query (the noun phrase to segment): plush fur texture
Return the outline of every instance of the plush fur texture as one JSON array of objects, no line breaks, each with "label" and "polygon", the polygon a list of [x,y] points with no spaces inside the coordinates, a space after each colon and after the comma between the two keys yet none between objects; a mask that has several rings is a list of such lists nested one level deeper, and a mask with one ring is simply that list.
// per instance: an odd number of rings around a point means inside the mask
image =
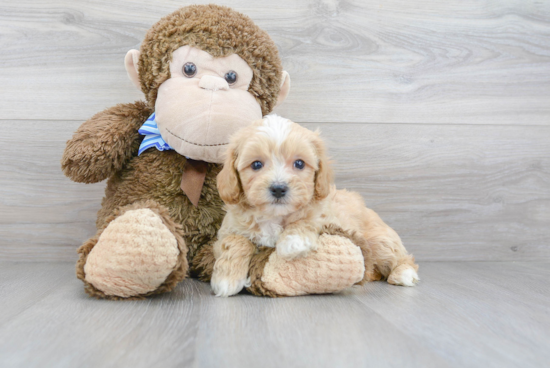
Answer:
[{"label": "plush fur texture", "polygon": [[276,45],[265,31],[259,28],[250,18],[227,7],[212,4],[208,5],[195,5],[184,7],[163,18],[148,31],[140,49],[139,70],[142,90],[146,95],[149,106],[154,107],[159,86],[170,77],[169,64],[173,52],[180,47],[186,45],[199,48],[215,57],[226,56],[234,53],[241,57],[253,69],[253,77],[249,87],[249,92],[254,96],[261,107],[264,115],[269,113],[276,104],[282,77],[282,66]]},{"label": "plush fur texture", "polygon": [[278,294],[292,296],[311,294],[321,294],[338,292],[362,281],[365,273],[364,259],[360,248],[355,245],[348,237],[323,233],[318,237],[315,251],[310,252],[308,256],[288,260],[282,257],[276,252],[271,254],[265,268],[261,279],[264,286]]},{"label": "plush fur texture", "polygon": [[[336,292],[356,284],[360,285],[370,281],[380,280],[372,277],[374,267],[368,245],[364,239],[351,232],[347,232],[336,226],[331,225],[321,228],[319,251],[313,252],[312,257],[306,257],[287,261],[278,257],[275,248],[265,247],[260,247],[250,262],[249,275],[250,285],[247,289],[250,293],[260,296],[278,297],[302,295],[307,294]],[[358,246],[362,254],[356,251]],[[325,277],[319,277],[320,273]]]},{"label": "plush fur texture", "polygon": [[[143,138],[137,131],[153,112],[159,86],[170,77],[169,67],[173,51],[184,45],[197,47],[216,57],[236,54],[246,61],[253,71],[253,77],[248,89],[261,107],[263,113],[269,113],[276,103],[283,75],[277,48],[266,32],[257,27],[249,18],[226,7],[211,5],[183,7],[157,22],[148,32],[142,44],[138,64],[140,82],[147,101],[118,105],[97,114],[80,126],[67,145],[62,160],[62,171],[75,182],[93,183],[108,179],[106,191],[97,220],[98,234],[85,242],[79,250],[80,258],[77,264],[77,276],[85,282],[87,292],[93,296],[115,299],[123,297],[138,298],[152,294],[171,290],[187,274],[189,262],[197,267],[190,272],[209,279],[213,267],[211,246],[225,212],[216,187],[216,177],[221,168],[219,164],[209,164],[198,207],[193,206],[180,188],[182,173],[187,161],[184,157],[173,151],[160,152],[153,148],[137,156],[138,149]],[[102,233],[111,222],[130,209],[137,210],[149,210],[158,214],[169,231],[178,239],[180,254],[170,260],[166,260],[166,264],[175,264],[173,271],[157,289],[152,291],[135,290],[135,295],[125,292],[121,295],[108,295],[86,280],[85,265],[88,256],[101,237]],[[102,258],[109,258],[106,244],[102,252]],[[112,278],[123,276],[110,272]],[[97,263],[92,269],[100,267]]]},{"label": "plush fur texture", "polygon": [[273,298],[287,296],[285,295],[279,294],[265,286],[262,280],[262,277],[264,273],[264,270],[269,260],[271,255],[275,250],[274,248],[266,247],[260,247],[250,260],[249,273],[250,286],[247,287],[247,291],[255,295],[262,296],[268,296]]},{"label": "plush fur texture", "polygon": [[[128,211],[113,220],[101,234],[96,245],[89,254],[84,269],[86,282],[103,291],[107,295],[113,295],[127,297],[154,291],[162,284],[175,267],[180,253],[176,237],[163,223],[162,218],[150,209],[145,208]],[[119,277],[111,277],[114,273]]]},{"label": "plush fur texture", "polygon": [[[97,220],[98,235],[85,243],[80,250],[81,255],[77,267],[77,273],[81,279],[85,279],[84,267],[87,255],[96,243],[99,236],[108,223],[114,219],[123,207],[139,203],[146,203],[141,208],[165,208],[167,221],[179,226],[182,230],[181,234],[188,246],[185,250],[186,263],[194,258],[199,247],[210,243],[215,237],[225,213],[216,186],[216,177],[221,168],[219,164],[209,164],[198,207],[194,207],[180,188],[182,173],[187,159],[173,151],[159,151],[151,148],[138,157],[137,153],[142,137],[136,132],[152,112],[146,104],[139,102],[134,104],[118,105],[99,114],[83,124],[68,143],[62,161],[62,167],[66,175],[78,182],[96,182],[108,176],[107,188]],[[185,276],[187,266],[178,279],[161,287],[157,292],[170,290]],[[86,291],[93,296],[108,297],[105,293],[86,283]]]},{"label": "plush fur texture", "polygon": [[192,261],[190,269],[191,273],[189,274],[193,277],[195,277],[204,282],[210,282],[214,267],[215,263],[215,259],[213,249],[213,243],[217,240],[215,239],[210,242],[202,247],[200,247]]},{"label": "plush fur texture", "polygon": [[[161,136],[175,151],[187,157],[198,160],[216,163],[223,163],[230,135],[254,121],[262,118],[262,111],[255,97],[250,93],[249,88],[253,75],[253,71],[244,60],[235,54],[225,57],[216,58],[204,51],[188,46],[183,46],[174,52],[170,67],[171,78],[165,81],[159,88],[155,108],[156,119]],[[188,63],[192,63],[197,71],[192,77],[185,76],[183,69]],[[229,85],[223,76],[229,71],[233,71],[237,75],[235,83]]]},{"label": "plush fur texture", "polygon": [[[170,77],[170,63],[173,51],[185,45],[196,47],[215,56],[225,56],[235,53],[248,63],[254,73],[248,89],[260,106],[263,114],[269,113],[276,103],[280,92],[288,93],[289,84],[280,85],[284,77],[276,46],[272,40],[247,17],[228,8],[214,5],[185,7],[162,19],[149,30],[141,47],[141,53],[130,52],[125,62],[132,67],[138,54],[139,83],[148,101],[118,105],[101,112],[82,124],[68,142],[61,162],[64,173],[75,182],[94,183],[108,179],[104,198],[97,217],[97,234],[82,245],[78,250],[77,277],[84,282],[86,292],[94,297],[112,299],[140,299],[147,296],[172,290],[188,273],[203,280],[210,280],[214,267],[213,245],[225,213],[216,185],[216,178],[222,165],[209,163],[198,206],[194,206],[180,188],[184,168],[188,165],[185,157],[174,151],[160,151],[152,148],[137,156],[138,150],[143,138],[137,131],[153,112],[159,86]],[[162,235],[168,244],[158,245],[154,239],[146,244],[138,231],[131,230],[141,223],[150,231]],[[118,259],[116,246],[119,236],[123,238],[125,257]],[[158,270],[152,251],[158,246],[162,256],[162,266]],[[94,260],[88,269],[93,275],[86,275],[87,263],[89,255]],[[276,295],[264,287],[262,295]],[[257,261],[254,265],[256,276],[260,272]],[[169,272],[167,278],[157,287],[163,275]],[[139,260],[140,265],[133,270],[132,263]],[[178,252],[174,252],[173,239],[176,239]],[[135,69],[129,68],[132,76],[137,77]],[[108,232],[102,239],[103,232],[111,226]],[[139,255],[140,247],[146,251]],[[99,247],[95,255],[93,249]]]},{"label": "plush fur texture", "polygon": [[[318,249],[319,231],[323,226],[336,225],[355,234],[365,241],[360,242],[365,250],[366,270],[376,277],[370,262],[380,275],[397,285],[412,286],[418,281],[417,270],[413,257],[408,254],[396,232],[385,224],[375,212],[366,208],[360,195],[342,190],[337,191],[333,185],[332,174],[323,143],[318,132],[312,132],[286,119],[272,115],[241,130],[232,138],[226,162],[218,177],[218,188],[228,210],[219,233],[219,239],[214,245],[216,260],[225,259],[224,238],[239,236],[259,245],[276,247],[278,257],[288,260],[303,257]],[[214,269],[213,287],[222,284],[239,284],[244,282],[236,276],[245,274],[245,266],[249,262],[232,257],[235,270],[218,275]],[[284,187],[284,195],[275,195],[274,186]],[[274,272],[271,267],[264,272]],[[326,259],[334,258],[329,254]]]},{"label": "plush fur texture", "polygon": [[[185,277],[188,270],[188,262],[186,257],[188,250],[182,235],[181,225],[174,222],[165,208],[152,201],[139,201],[130,205],[122,207],[114,211],[112,215],[106,218],[102,226],[98,228],[97,234],[82,245],[78,250],[80,256],[76,266],[76,276],[85,283],[85,289],[88,294],[95,297],[117,300],[124,299],[141,299],[147,296],[170,291]],[[98,243],[104,231],[116,219],[123,218],[126,214],[145,209],[161,219],[164,231],[170,232],[176,241],[179,252],[165,252],[165,264],[173,264],[173,270],[160,285],[149,291],[143,292],[144,281],[132,292],[126,283],[126,290],[121,295],[110,293],[114,290],[110,287],[117,281],[111,283],[102,290],[97,287],[101,285],[94,286],[87,277],[85,270],[87,263],[88,257]],[[96,263],[93,267],[103,274],[108,273],[115,278],[118,273],[126,274],[133,272],[131,261],[123,266],[121,258],[103,251],[102,257],[112,257],[111,264],[100,264]],[[149,264],[142,264],[142,273],[147,273],[147,271],[155,267],[155,260],[145,259]],[[131,245],[133,234],[127,234],[125,243]],[[129,251],[133,254],[132,258],[139,258],[138,252]],[[157,284],[157,280],[148,280],[153,284]],[[110,240],[118,235],[113,233]],[[148,244],[143,244],[146,248]],[[117,269],[122,265],[122,269]],[[138,233],[136,238],[140,237]]]},{"label": "plush fur texture", "polygon": [[153,112],[145,102],[139,101],[132,104],[120,104],[98,113],[79,127],[67,144],[61,162],[63,172],[73,181],[83,183],[95,183],[106,179],[122,169],[132,157],[136,156],[143,137],[139,135],[138,130]]},{"label": "plush fur texture", "polygon": [[105,218],[117,208],[142,200],[151,200],[167,209],[173,221],[182,225],[185,240],[189,248],[189,260],[193,259],[199,247],[207,243],[215,237],[224,215],[223,205],[216,188],[216,176],[220,169],[220,165],[209,164],[198,207],[193,206],[188,198],[180,188],[181,178],[186,161],[184,157],[173,151],[166,151],[162,152],[155,149],[149,149],[139,156],[132,159],[124,169],[109,179],[101,209],[98,214],[97,226],[101,226]]}]

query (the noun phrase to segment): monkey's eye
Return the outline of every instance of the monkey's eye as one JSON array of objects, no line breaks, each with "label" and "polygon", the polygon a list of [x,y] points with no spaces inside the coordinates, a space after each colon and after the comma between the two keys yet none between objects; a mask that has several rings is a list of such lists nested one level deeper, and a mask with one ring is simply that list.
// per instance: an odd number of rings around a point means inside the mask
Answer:
[{"label": "monkey's eye", "polygon": [[294,167],[300,170],[304,169],[305,165],[304,161],[299,159],[294,162]]},{"label": "monkey's eye", "polygon": [[191,62],[187,62],[183,67],[182,69],[183,73],[185,76],[190,78],[196,75],[197,71],[197,68],[195,64]]},{"label": "monkey's eye", "polygon": [[234,84],[237,80],[237,73],[234,71],[230,71],[225,74],[225,79],[229,85]]},{"label": "monkey's eye", "polygon": [[262,162],[260,161],[256,161],[251,164],[251,168],[255,171],[259,170],[264,166]]}]

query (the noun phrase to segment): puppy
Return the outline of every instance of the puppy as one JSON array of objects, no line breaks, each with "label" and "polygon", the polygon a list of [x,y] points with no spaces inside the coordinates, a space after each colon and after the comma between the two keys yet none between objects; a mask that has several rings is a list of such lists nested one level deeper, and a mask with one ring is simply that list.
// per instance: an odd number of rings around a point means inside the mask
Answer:
[{"label": "puppy", "polygon": [[318,132],[313,132],[278,115],[268,115],[263,119],[239,131],[232,137],[224,166],[217,178],[218,189],[222,199],[226,204],[227,213],[218,234],[218,239],[214,246],[216,261],[211,283],[216,296],[232,296],[250,284],[247,276],[250,261],[258,246],[276,247],[277,255],[288,260],[300,257],[317,248],[320,229],[325,225],[333,224],[365,238],[372,259],[365,261],[375,265],[368,278],[373,280],[386,279],[391,284],[409,286],[414,286],[419,279],[413,257],[408,254],[396,232],[383,222],[375,212],[366,208],[360,195],[356,193],[335,189],[324,145]]}]

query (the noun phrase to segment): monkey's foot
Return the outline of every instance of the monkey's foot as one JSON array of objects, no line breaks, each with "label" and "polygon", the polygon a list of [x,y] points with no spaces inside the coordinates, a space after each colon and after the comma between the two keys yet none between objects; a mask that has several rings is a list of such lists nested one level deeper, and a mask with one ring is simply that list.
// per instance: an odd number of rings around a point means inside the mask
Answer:
[{"label": "monkey's foot", "polygon": [[[96,243],[87,256],[84,267],[85,281],[106,296],[114,296],[124,298],[146,295],[158,289],[176,268],[180,251],[176,237],[163,222],[163,220],[156,211],[146,208],[141,208],[127,211],[112,221],[100,235]],[[102,296],[95,292],[91,292],[96,296]]]},{"label": "monkey's foot", "polygon": [[341,291],[363,280],[365,273],[365,262],[360,248],[345,236],[324,233],[320,235],[318,249],[310,252],[303,258],[288,260],[281,259],[273,248],[265,249],[254,257],[251,263],[250,274],[252,285],[248,290],[257,295],[265,295],[274,297],[281,296],[295,296],[299,295],[333,293]]}]

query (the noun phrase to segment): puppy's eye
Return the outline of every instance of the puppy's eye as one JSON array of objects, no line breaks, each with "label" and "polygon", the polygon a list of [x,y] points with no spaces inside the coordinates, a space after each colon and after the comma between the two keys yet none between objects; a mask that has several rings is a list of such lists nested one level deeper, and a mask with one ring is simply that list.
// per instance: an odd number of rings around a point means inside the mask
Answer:
[{"label": "puppy's eye", "polygon": [[261,169],[264,166],[262,162],[258,161],[256,161],[251,164],[251,168],[256,171]]},{"label": "puppy's eye", "polygon": [[230,71],[225,74],[225,79],[229,85],[230,85],[234,84],[237,80],[237,73],[234,71]]},{"label": "puppy's eye", "polygon": [[304,169],[305,165],[304,161],[302,160],[296,160],[294,163],[294,167],[300,170]]},{"label": "puppy's eye", "polygon": [[196,75],[197,71],[197,68],[195,64],[191,62],[187,62],[183,67],[182,69],[183,73],[186,77],[190,78]]}]

